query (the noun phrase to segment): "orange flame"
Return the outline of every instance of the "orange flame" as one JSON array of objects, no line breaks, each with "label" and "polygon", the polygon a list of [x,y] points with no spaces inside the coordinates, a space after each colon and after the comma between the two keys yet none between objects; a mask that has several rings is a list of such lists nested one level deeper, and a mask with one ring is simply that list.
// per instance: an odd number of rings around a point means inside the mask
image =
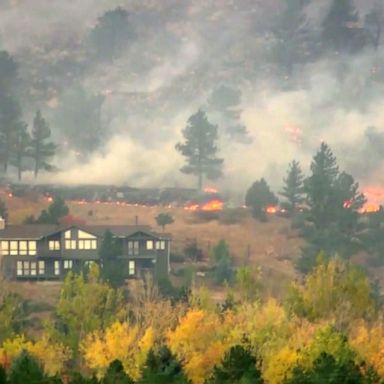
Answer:
[{"label": "orange flame", "polygon": [[276,214],[278,211],[278,207],[276,206],[268,206],[265,208],[265,212],[269,214]]},{"label": "orange flame", "polygon": [[222,200],[216,199],[212,199],[214,200],[211,200],[202,205],[200,209],[203,211],[217,211],[222,210],[224,206],[224,202]]}]

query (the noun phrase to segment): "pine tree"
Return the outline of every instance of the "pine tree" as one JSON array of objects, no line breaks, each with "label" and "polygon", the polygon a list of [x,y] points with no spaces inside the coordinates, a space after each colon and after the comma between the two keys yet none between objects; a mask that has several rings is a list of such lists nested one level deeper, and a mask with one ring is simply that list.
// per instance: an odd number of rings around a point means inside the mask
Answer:
[{"label": "pine tree", "polygon": [[245,205],[252,208],[254,217],[264,221],[266,220],[266,207],[275,205],[278,203],[278,199],[271,190],[264,178],[263,178],[253,183],[246,193],[245,201]]},{"label": "pine tree", "polygon": [[185,142],[176,144],[176,148],[186,159],[187,164],[180,169],[183,173],[196,175],[198,179],[197,187],[199,191],[202,189],[204,174],[209,179],[215,179],[221,176],[222,173],[223,159],[217,158],[216,155],[218,150],[216,144],[218,137],[217,127],[210,123],[207,118],[205,112],[200,110],[188,119],[188,123],[186,127],[183,131]]},{"label": "pine tree", "polygon": [[109,230],[104,233],[103,240],[99,252],[100,259],[102,267],[101,270],[101,277],[113,287],[117,287],[121,286],[124,282],[126,274],[127,269],[124,262],[117,258],[122,254],[122,250],[116,239],[114,239],[113,234]]},{"label": "pine tree", "polygon": [[16,126],[15,134],[14,151],[14,156],[13,163],[16,167],[18,172],[18,180],[21,180],[23,171],[25,167],[25,163],[24,160],[31,155],[30,147],[31,143],[31,138],[29,133],[27,129],[27,124],[23,123],[24,122],[19,122]]},{"label": "pine tree", "polygon": [[282,207],[286,209],[291,215],[295,212],[299,204],[300,204],[304,201],[303,190],[303,183],[304,177],[301,170],[300,165],[297,161],[293,161],[289,166],[287,174],[287,178],[284,179],[284,184],[283,190],[279,193],[286,198],[286,201],[282,202]]},{"label": "pine tree", "polygon": [[325,44],[330,48],[338,52],[352,52],[363,48],[365,44],[364,37],[364,32],[359,25],[359,16],[357,11],[353,4],[353,0],[333,0],[329,10],[323,22],[323,26],[322,37]]},{"label": "pine tree", "polygon": [[160,213],[155,219],[157,224],[162,227],[162,231],[164,232],[165,228],[166,225],[171,224],[175,221],[174,220],[172,216],[170,214],[166,213]]},{"label": "pine tree", "polygon": [[49,141],[51,135],[51,131],[48,124],[42,115],[40,111],[37,111],[33,122],[32,137],[31,145],[32,147],[31,156],[34,162],[34,174],[36,178],[40,170],[52,171],[55,168],[48,161],[54,156],[56,149],[56,145],[52,142]]},{"label": "pine tree", "polygon": [[40,215],[36,221],[36,223],[41,224],[59,224],[60,219],[64,217],[69,214],[69,209],[66,204],[64,199],[60,197],[56,197],[52,203],[49,206],[47,210],[43,210]]},{"label": "pine tree", "polygon": [[308,272],[315,264],[316,257],[320,251],[324,251],[330,256],[339,255],[343,257],[349,257],[359,249],[358,235],[360,230],[359,216],[358,212],[366,202],[364,195],[359,192],[359,185],[354,180],[352,176],[344,172],[339,172],[335,157],[327,144],[322,143],[311,164],[311,174],[304,182],[304,191],[306,195],[306,203],[308,209],[305,215],[306,223],[303,229],[303,235],[307,242],[307,246],[303,250],[303,255],[298,261],[298,268],[304,272]]},{"label": "pine tree", "polygon": [[213,374],[211,378],[206,382],[210,384],[260,384],[264,383],[261,372],[256,365],[257,362],[255,357],[246,349],[242,345],[237,345],[233,347],[226,353],[221,365],[215,366]]},{"label": "pine tree", "polygon": [[44,383],[46,379],[42,368],[38,362],[31,356],[26,351],[22,351],[18,357],[14,361],[11,367],[9,375],[9,379],[10,383],[15,384],[40,384]]},{"label": "pine tree", "polygon": [[142,377],[138,384],[188,384],[189,382],[184,374],[183,369],[181,364],[166,346],[162,346],[158,351],[150,350],[142,373]]},{"label": "pine tree", "polygon": [[125,373],[124,368],[120,360],[115,360],[110,363],[110,364],[101,382],[101,384],[134,384],[134,381]]}]

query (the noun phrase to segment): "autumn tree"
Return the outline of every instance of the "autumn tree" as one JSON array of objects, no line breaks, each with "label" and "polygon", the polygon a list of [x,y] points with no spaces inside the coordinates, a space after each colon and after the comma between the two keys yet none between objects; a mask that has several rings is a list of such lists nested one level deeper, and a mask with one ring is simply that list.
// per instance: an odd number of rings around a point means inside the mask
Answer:
[{"label": "autumn tree", "polygon": [[71,348],[75,355],[77,354],[79,342],[83,338],[88,334],[96,330],[100,330],[100,332],[118,319],[122,319],[126,314],[123,303],[122,291],[112,289],[109,285],[101,281],[99,269],[97,265],[93,265],[87,277],[82,274],[76,275],[71,272],[68,273],[62,288],[59,301],[56,308],[56,313],[57,321],[50,330],[53,338],[58,340]]},{"label": "autumn tree", "polygon": [[266,208],[269,206],[273,206],[277,204],[278,200],[274,193],[271,190],[265,179],[261,177],[261,179],[253,183],[251,187],[247,191],[245,198],[245,206],[252,208],[252,210],[254,217],[260,219],[258,220],[266,221]]},{"label": "autumn tree", "polygon": [[334,259],[327,261],[319,256],[317,266],[306,276],[303,284],[294,283],[291,287],[290,294],[288,298],[288,304],[290,309],[299,316],[314,320],[332,318],[340,325],[348,325],[353,320],[372,317],[375,312],[376,304],[373,296],[373,292],[368,278],[361,268],[345,261]]},{"label": "autumn tree", "polygon": [[40,111],[37,111],[33,121],[33,125],[31,143],[31,155],[34,162],[34,174],[36,178],[40,170],[52,171],[54,168],[49,162],[51,158],[55,155],[56,146],[53,142],[49,141],[51,135],[51,131],[49,126],[47,122],[42,115]]},{"label": "autumn tree", "polygon": [[102,60],[112,61],[122,55],[135,35],[130,21],[128,12],[123,7],[119,7],[108,11],[98,18],[96,25],[91,32],[90,39],[93,47],[98,57]]},{"label": "autumn tree", "polygon": [[145,329],[138,325],[132,325],[126,322],[121,322],[117,321],[103,330],[102,327],[96,329],[84,338],[81,344],[81,350],[84,358],[89,368],[96,372],[97,376],[101,377],[105,375],[112,362],[117,359],[123,364],[124,370],[132,379],[138,380],[140,376],[140,372],[145,363],[146,357],[154,342],[154,336],[152,328]]},{"label": "autumn tree", "polygon": [[287,177],[283,180],[284,184],[282,191],[281,190],[280,195],[286,199],[280,205],[287,210],[291,215],[295,212],[298,206],[304,201],[303,190],[303,183],[304,177],[299,163],[295,160],[289,164],[289,168],[287,173]]},{"label": "autumn tree", "polygon": [[201,190],[203,185],[203,177],[205,176],[209,179],[216,179],[222,175],[223,159],[216,157],[218,150],[217,146],[218,134],[217,127],[209,122],[204,111],[200,110],[190,117],[186,127],[183,131],[184,142],[176,144],[176,150],[180,152],[186,159],[186,165],[181,168],[181,172],[188,174],[196,175],[198,180],[197,185],[198,190]]},{"label": "autumn tree", "polygon": [[230,348],[230,349],[225,355],[223,360],[220,365],[215,366],[212,376],[207,382],[207,384],[241,384],[246,383],[263,384],[262,374],[260,370],[257,366],[256,358],[242,345],[237,345]]},{"label": "autumn tree", "polygon": [[157,225],[161,226],[164,233],[165,227],[165,226],[173,223],[174,221],[173,217],[168,213],[160,213],[160,214],[156,216],[155,220],[156,220]]}]

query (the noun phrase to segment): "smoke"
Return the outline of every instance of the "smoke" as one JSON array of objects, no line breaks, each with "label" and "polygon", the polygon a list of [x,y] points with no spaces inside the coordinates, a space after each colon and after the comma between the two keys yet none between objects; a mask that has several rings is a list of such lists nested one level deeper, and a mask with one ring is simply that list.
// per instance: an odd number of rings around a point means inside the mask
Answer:
[{"label": "smoke", "polygon": [[[252,140],[250,144],[240,143],[222,134],[220,140],[220,155],[225,161],[224,177],[213,184],[235,193],[243,192],[256,178],[265,177],[275,190],[279,190],[289,162],[294,159],[299,160],[307,173],[311,159],[322,140],[329,144],[337,157],[340,167],[353,174],[364,185],[383,183],[384,115],[384,94],[383,53],[369,48],[353,56],[328,56],[296,66],[288,77],[279,72],[273,50],[276,42],[264,29],[277,22],[282,0],[268,2],[245,0],[234,2],[229,0],[195,1],[106,1],[86,0],[81,2],[37,0],[31,2],[19,0],[7,3],[0,15],[0,42],[22,62],[24,74],[38,70],[43,74],[45,65],[38,55],[48,56],[64,47],[67,55],[77,56],[98,16],[117,5],[127,7],[138,37],[115,62],[95,65],[88,59],[82,59],[86,69],[73,81],[91,92],[107,94],[102,116],[107,120],[110,134],[101,150],[81,160],[69,150],[56,160],[60,172],[40,178],[42,182],[116,184],[151,187],[172,186],[195,186],[195,179],[179,172],[183,159],[173,146],[182,139],[181,133],[189,116],[199,108],[204,108],[212,91],[222,84],[239,88],[242,93],[240,120],[246,127]],[[319,27],[329,4],[328,0],[312,2],[306,13],[312,26]],[[56,78],[58,105],[63,93],[75,85]],[[363,16],[372,5],[365,1],[356,3]],[[56,107],[48,109],[43,98],[33,103],[44,103],[50,115],[55,117]],[[32,61],[37,56],[39,65]]]}]

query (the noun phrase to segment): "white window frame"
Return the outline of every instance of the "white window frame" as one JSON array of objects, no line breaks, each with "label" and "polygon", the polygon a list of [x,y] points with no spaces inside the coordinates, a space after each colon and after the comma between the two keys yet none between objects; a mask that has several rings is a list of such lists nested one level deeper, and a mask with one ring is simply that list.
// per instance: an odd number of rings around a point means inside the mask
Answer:
[{"label": "white window frame", "polygon": [[73,260],[64,260],[63,263],[63,269],[68,270],[73,268]]},{"label": "white window frame", "polygon": [[23,276],[23,262],[21,261],[17,261],[16,266],[16,275],[19,276]]},{"label": "white window frame", "polygon": [[31,261],[30,264],[30,275],[32,276],[36,276],[37,274],[37,262],[35,261]]},{"label": "white window frame", "polygon": [[32,256],[35,256],[37,252],[37,242],[33,240],[34,241],[28,241],[28,254]]},{"label": "white window frame", "polygon": [[65,240],[65,249],[68,250],[76,250],[77,248],[77,241],[75,240],[67,240],[69,239]]},{"label": "white window frame", "polygon": [[18,253],[18,241],[16,241],[13,240],[11,241],[10,242],[9,248],[10,250],[9,254],[12,255],[16,255],[17,257]]}]

